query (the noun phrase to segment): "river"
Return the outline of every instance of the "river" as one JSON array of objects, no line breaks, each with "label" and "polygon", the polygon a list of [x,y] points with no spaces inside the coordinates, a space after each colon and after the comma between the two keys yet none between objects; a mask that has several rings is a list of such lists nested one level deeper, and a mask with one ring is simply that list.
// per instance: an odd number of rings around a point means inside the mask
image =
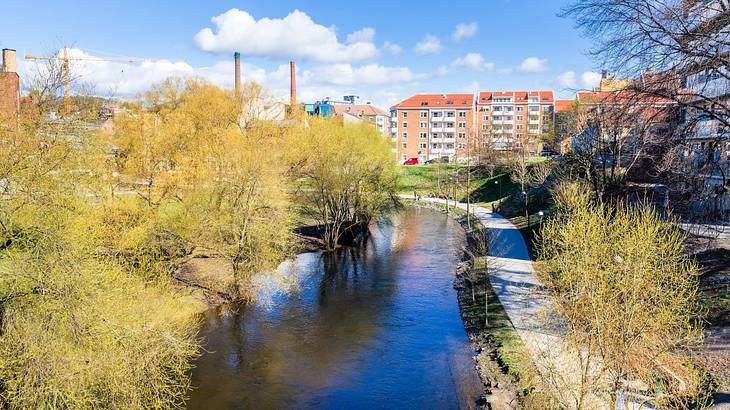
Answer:
[{"label": "river", "polygon": [[298,256],[289,272],[299,285],[297,291],[275,296],[273,300],[232,310],[222,307],[206,312],[201,333],[205,350],[196,363],[192,375],[193,390],[187,406],[191,409],[245,409],[314,408],[337,409],[412,408],[424,409],[475,408],[482,386],[475,371],[468,339],[461,320],[453,283],[455,267],[464,243],[463,231],[451,218],[431,209],[407,209],[373,225],[371,238],[360,248],[347,248],[335,254],[306,253]]}]

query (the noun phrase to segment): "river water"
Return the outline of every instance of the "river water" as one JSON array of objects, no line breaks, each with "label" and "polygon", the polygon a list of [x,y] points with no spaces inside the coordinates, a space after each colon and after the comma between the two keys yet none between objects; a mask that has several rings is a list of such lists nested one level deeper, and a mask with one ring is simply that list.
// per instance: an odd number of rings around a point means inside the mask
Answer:
[{"label": "river water", "polygon": [[375,224],[370,238],[362,248],[346,249],[329,257],[316,252],[299,255],[289,273],[299,285],[297,291],[275,296],[267,302],[235,309],[218,308],[207,311],[201,333],[205,351],[196,362],[192,375],[193,390],[187,407],[191,409],[264,409],[297,408],[356,409],[394,408],[425,409],[474,408],[482,387],[475,370],[467,336],[460,318],[456,294],[453,288],[454,273],[464,239],[460,227],[449,217],[430,209],[408,209]]}]

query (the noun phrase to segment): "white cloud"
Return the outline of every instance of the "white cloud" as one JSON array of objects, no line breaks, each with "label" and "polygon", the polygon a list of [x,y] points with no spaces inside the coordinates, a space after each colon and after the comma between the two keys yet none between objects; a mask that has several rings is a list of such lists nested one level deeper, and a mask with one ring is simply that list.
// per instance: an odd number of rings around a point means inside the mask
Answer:
[{"label": "white cloud", "polygon": [[380,85],[399,82],[404,82],[411,81],[413,76],[409,68],[403,67],[386,67],[376,64],[371,64],[355,67],[349,64],[334,64],[321,67],[314,71],[305,71],[303,78],[305,83],[344,85],[350,86],[355,85]]},{"label": "white cloud", "polygon": [[418,54],[422,55],[427,54],[433,54],[438,53],[441,49],[441,45],[440,41],[435,35],[427,34],[422,41],[417,43],[414,50]]},{"label": "white cloud", "polygon": [[463,91],[467,93],[472,93],[474,94],[479,92],[481,88],[480,83],[477,81],[473,81],[465,87],[462,88],[462,92]]},{"label": "white cloud", "polygon": [[374,29],[366,28],[352,33],[348,38],[353,43],[343,44],[338,41],[334,28],[317,24],[305,13],[298,10],[293,11],[283,18],[262,18],[257,20],[247,12],[234,8],[211,19],[216,29],[206,28],[199,31],[194,38],[196,43],[201,50],[212,52],[228,52],[239,51],[244,55],[277,58],[297,58],[328,62],[354,61],[368,59],[377,55],[378,50],[371,40],[374,35]]},{"label": "white cloud", "polygon": [[387,51],[391,54],[393,55],[397,55],[401,54],[402,50],[402,48],[400,45],[386,41],[383,46],[383,49]]},{"label": "white cloud", "polygon": [[370,27],[366,27],[347,35],[346,40],[347,44],[364,43],[372,43],[374,39],[375,35],[375,29]]},{"label": "white cloud", "polygon": [[586,71],[581,76],[581,83],[583,87],[588,89],[600,86],[601,74],[596,72]]},{"label": "white cloud", "polygon": [[470,68],[477,71],[489,71],[493,70],[495,66],[494,63],[487,63],[484,59],[480,53],[472,53],[474,52],[466,54],[464,57],[459,57],[452,62],[452,65],[457,66],[461,66]]},{"label": "white cloud", "polygon": [[520,70],[526,72],[533,72],[531,73],[543,72],[547,70],[547,59],[542,59],[535,57],[527,57],[520,65]]},{"label": "white cloud", "polygon": [[[298,98],[302,101],[313,102],[328,96],[337,99],[348,94],[362,95],[363,100],[370,100],[384,108],[400,100],[403,95],[414,93],[410,88],[414,84],[415,76],[408,67],[389,67],[376,64],[354,65],[344,63],[326,64],[310,64],[298,65]],[[191,77],[201,77],[221,87],[232,88],[234,81],[234,62],[226,58],[206,67],[195,67],[184,61],[157,60],[131,64],[119,62],[89,61],[73,61],[71,67],[75,86],[84,83],[93,84],[95,93],[100,96],[131,97],[148,90],[152,84],[162,81],[170,76]],[[242,62],[241,68],[243,82],[254,81],[262,85],[275,98],[286,101],[289,93],[289,64],[283,64],[267,69],[255,65]],[[42,63],[31,61],[20,61],[21,78],[27,79],[29,74],[46,66]],[[70,56],[92,57],[87,52],[77,49],[69,49]]]},{"label": "white cloud", "polygon": [[576,88],[577,83],[576,82],[576,77],[574,71],[568,71],[559,75],[556,79],[557,84],[561,87],[566,88],[572,89]]},{"label": "white cloud", "polygon": [[453,33],[452,34],[452,38],[455,42],[465,38],[469,38],[475,35],[478,29],[478,22],[473,22],[471,23],[463,23],[457,24]]}]

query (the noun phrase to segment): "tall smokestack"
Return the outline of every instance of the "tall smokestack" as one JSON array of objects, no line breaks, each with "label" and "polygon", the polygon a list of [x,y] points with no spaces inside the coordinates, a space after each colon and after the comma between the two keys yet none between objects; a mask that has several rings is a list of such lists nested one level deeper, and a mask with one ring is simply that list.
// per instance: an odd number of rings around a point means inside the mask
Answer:
[{"label": "tall smokestack", "polygon": [[605,69],[603,69],[601,75],[602,79],[607,79],[607,70]]},{"label": "tall smokestack", "polygon": [[239,51],[234,53],[235,73],[235,92],[237,95],[240,94],[241,81],[240,60],[240,55]]},{"label": "tall smokestack", "polygon": [[16,54],[16,50],[6,48],[2,50],[3,65],[2,66],[4,72],[17,72]]},{"label": "tall smokestack", "polygon": [[290,109],[293,111],[296,105],[296,70],[294,61],[290,61]]}]

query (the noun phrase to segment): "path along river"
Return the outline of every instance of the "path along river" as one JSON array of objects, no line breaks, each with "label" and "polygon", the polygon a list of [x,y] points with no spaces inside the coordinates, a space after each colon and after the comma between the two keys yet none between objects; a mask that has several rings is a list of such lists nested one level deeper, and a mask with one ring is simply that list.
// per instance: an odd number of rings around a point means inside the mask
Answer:
[{"label": "path along river", "polygon": [[450,217],[429,209],[408,209],[379,222],[371,228],[372,236],[362,248],[347,248],[335,254],[308,253],[299,255],[288,271],[299,285],[299,289],[286,295],[278,295],[268,302],[234,309],[218,308],[207,311],[201,335],[206,350],[196,362],[192,377],[194,389],[188,403],[190,409],[220,409],[314,408],[337,409],[410,408],[426,409],[475,408],[482,386],[475,371],[468,339],[461,320],[453,283],[455,266],[459,259],[464,241],[464,232]]}]

